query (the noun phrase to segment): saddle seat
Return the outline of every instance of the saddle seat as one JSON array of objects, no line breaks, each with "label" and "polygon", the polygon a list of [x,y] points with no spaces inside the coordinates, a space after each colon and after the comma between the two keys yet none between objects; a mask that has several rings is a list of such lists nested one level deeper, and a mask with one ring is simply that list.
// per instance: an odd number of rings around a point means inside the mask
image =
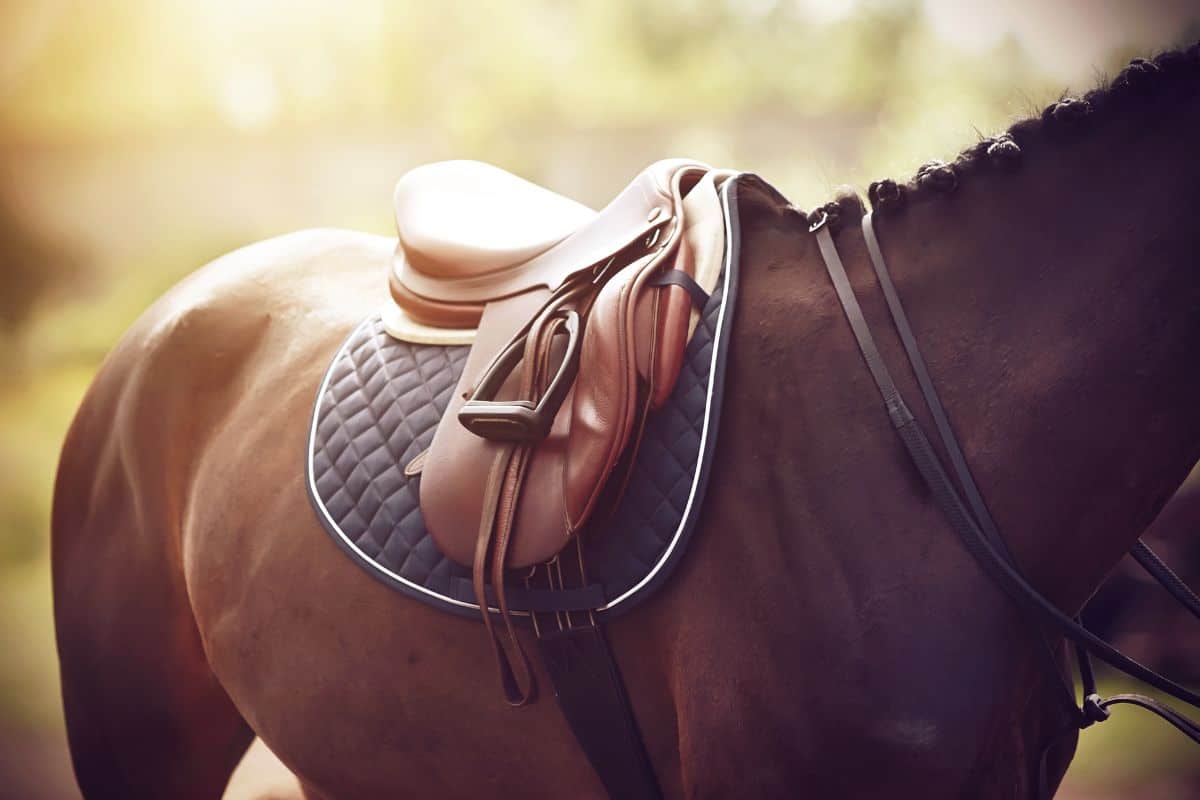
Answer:
[{"label": "saddle seat", "polygon": [[487,303],[539,288],[555,290],[574,272],[601,262],[672,221],[671,178],[679,168],[696,163],[675,158],[658,162],[643,172],[599,213],[577,202],[495,167],[476,161],[446,161],[418,167],[401,178],[393,195],[398,243],[388,281],[392,299],[413,321],[436,328],[475,329]]},{"label": "saddle seat", "polygon": [[425,276],[450,281],[492,273],[519,265],[544,252],[596,217],[595,210],[492,165],[476,161],[454,160],[417,167],[404,175],[395,187],[394,204],[399,241],[407,263]]}]

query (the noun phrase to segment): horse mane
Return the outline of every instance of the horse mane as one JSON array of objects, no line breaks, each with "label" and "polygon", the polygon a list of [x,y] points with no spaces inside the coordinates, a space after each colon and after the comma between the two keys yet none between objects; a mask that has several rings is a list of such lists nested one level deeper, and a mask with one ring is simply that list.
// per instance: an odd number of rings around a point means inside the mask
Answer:
[{"label": "horse mane", "polygon": [[[868,198],[873,209],[880,213],[895,213],[908,204],[951,193],[965,180],[979,173],[1011,172],[1018,168],[1022,160],[1022,148],[1043,140],[1064,147],[1075,137],[1109,119],[1138,110],[1174,89],[1195,87],[1200,76],[1200,45],[1199,41],[1187,47],[1163,52],[1150,59],[1135,58],[1115,77],[1079,97],[1064,95],[1044,108],[1041,113],[1015,122],[1005,131],[993,136],[983,136],[975,143],[961,151],[951,162],[932,160],[920,166],[912,177],[902,182],[887,178],[869,184]],[[840,198],[810,212],[814,220],[824,213],[834,220],[844,213],[847,197]]]}]

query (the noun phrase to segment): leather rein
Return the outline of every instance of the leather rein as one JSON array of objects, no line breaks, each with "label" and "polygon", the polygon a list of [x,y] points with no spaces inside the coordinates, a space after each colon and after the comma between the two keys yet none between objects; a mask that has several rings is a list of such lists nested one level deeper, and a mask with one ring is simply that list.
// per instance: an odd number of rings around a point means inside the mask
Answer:
[{"label": "leather rein", "polygon": [[[1200,695],[1132,659],[1084,627],[1079,618],[1064,613],[1028,582],[1017,566],[982,498],[939,398],[886,265],[875,231],[871,212],[863,216],[861,226],[869,256],[896,329],[965,498],[965,503],[921,426],[903,400],[879,352],[830,234],[830,215],[822,209],[808,230],[815,235],[827,270],[867,366],[877,386],[894,427],[935,500],[965,546],[982,568],[1035,622],[1047,622],[1074,645],[1083,693],[1083,701],[1077,704],[1073,682],[1062,673],[1049,642],[1043,635],[1046,649],[1065,688],[1079,728],[1107,719],[1112,705],[1130,704],[1152,711],[1200,745],[1200,724],[1154,699],[1140,694],[1117,694],[1104,699],[1098,694],[1091,662],[1092,655],[1124,673],[1195,708],[1200,708]],[[1200,619],[1200,598],[1139,538],[1129,554],[1182,605]]]}]

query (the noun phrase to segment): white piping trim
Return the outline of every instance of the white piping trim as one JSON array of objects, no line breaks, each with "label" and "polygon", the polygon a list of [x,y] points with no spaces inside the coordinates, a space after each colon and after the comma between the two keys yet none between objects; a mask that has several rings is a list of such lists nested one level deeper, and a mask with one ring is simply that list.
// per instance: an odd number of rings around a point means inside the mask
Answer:
[{"label": "white piping trim", "polygon": [[[357,332],[377,319],[373,316],[360,323],[351,333],[335,355],[322,381],[314,407],[308,445],[306,479],[314,502],[329,527],[334,530],[347,547],[378,572],[412,589],[453,606],[474,611],[480,611],[479,605],[458,600],[417,584],[385,567],[369,556],[350,538],[331,517],[315,485],[315,442],[322,404],[335,367],[343,356]],[[712,352],[698,460],[687,502],[675,533],[653,568],[635,585],[611,601],[594,610],[600,612],[611,610],[637,593],[655,577],[670,559],[690,518],[700,479],[702,463],[710,429],[715,374],[729,295],[723,289],[722,302],[718,315]],[[732,234],[728,209],[728,188],[726,183],[721,190],[722,206],[725,210],[724,274],[727,287],[732,254]],[[514,610],[515,615],[528,616],[528,611]],[[489,606],[489,611],[499,613],[498,609]]]}]

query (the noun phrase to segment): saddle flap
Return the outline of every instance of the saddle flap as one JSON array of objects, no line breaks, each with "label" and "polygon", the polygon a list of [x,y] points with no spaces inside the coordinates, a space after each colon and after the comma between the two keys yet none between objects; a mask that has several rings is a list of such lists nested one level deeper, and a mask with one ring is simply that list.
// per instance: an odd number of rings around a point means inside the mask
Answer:
[{"label": "saddle flap", "polygon": [[[486,307],[472,348],[461,376],[436,432],[421,474],[419,493],[421,510],[428,530],[441,552],[458,563],[472,565],[475,543],[483,510],[484,490],[491,465],[501,444],[475,435],[458,423],[458,412],[493,359],[549,299],[550,291],[542,289],[526,293]],[[565,437],[565,421],[561,410],[541,447],[551,450]],[[550,480],[535,462],[530,468],[527,479],[530,485],[544,486]],[[506,397],[511,393],[515,375],[502,387],[501,394]],[[570,401],[569,394],[562,408],[568,408]]]}]

